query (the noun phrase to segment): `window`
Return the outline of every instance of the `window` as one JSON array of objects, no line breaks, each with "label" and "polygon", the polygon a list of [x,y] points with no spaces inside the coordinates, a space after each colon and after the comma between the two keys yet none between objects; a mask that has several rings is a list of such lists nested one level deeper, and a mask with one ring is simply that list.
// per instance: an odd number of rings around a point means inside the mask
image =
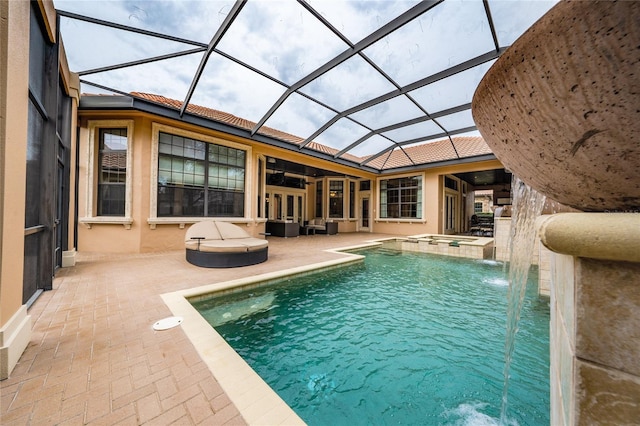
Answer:
[{"label": "window", "polygon": [[274,213],[273,219],[279,220],[283,220],[282,213],[282,194],[277,193],[273,195],[273,215]]},{"label": "window", "polygon": [[483,203],[481,202],[474,202],[474,212],[477,213],[482,213],[483,211]]},{"label": "window", "polygon": [[125,216],[125,211],[127,156],[127,128],[116,128],[114,129],[99,129],[98,165],[99,171],[98,177],[97,212],[98,216]]},{"label": "window", "polygon": [[157,212],[158,217],[244,217],[246,152],[243,150],[201,141],[189,137],[160,132],[158,137]]},{"label": "window", "polygon": [[297,198],[297,222],[302,226],[304,221],[303,206],[303,196],[298,195]]},{"label": "window", "polygon": [[131,214],[132,206],[132,138],[134,127],[134,120],[92,120],[88,122],[87,166],[87,183],[86,216],[78,218],[80,222],[91,228],[93,224],[122,224],[129,230],[132,222]]},{"label": "window", "polygon": [[358,182],[360,183],[359,187],[360,186],[359,190],[362,191],[369,191],[371,188],[371,181],[369,180],[365,180]]},{"label": "window", "polygon": [[457,205],[457,199],[455,195],[449,194],[445,194],[445,232],[449,233],[452,232],[456,232]]},{"label": "window", "polygon": [[315,217],[319,218],[323,218],[324,217],[323,210],[323,182],[319,180],[319,181],[316,182],[316,188],[315,211]]},{"label": "window", "polygon": [[422,218],[422,190],[421,186],[422,180],[421,176],[415,176],[401,178],[382,180],[380,182],[380,218]]},{"label": "window", "polygon": [[287,220],[293,220],[294,218],[294,207],[295,209],[294,202],[294,196],[292,195],[287,195],[287,207],[286,205],[287,211]]},{"label": "window", "polygon": [[349,183],[349,218],[355,218],[356,213],[355,209],[356,195],[355,186],[356,188],[355,182],[351,181]]},{"label": "window", "polygon": [[445,176],[444,181],[444,183],[445,187],[453,190],[456,191],[458,190],[458,181],[447,176]]},{"label": "window", "polygon": [[343,218],[344,204],[344,182],[341,180],[329,180],[329,218]]}]

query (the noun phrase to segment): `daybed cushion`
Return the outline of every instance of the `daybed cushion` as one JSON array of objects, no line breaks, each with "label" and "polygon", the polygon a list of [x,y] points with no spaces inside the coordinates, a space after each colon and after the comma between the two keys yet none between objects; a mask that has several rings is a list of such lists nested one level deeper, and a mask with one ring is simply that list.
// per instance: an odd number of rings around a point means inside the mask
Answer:
[{"label": "daybed cushion", "polygon": [[214,222],[223,240],[249,238],[253,237],[240,227],[231,223],[223,222]]},{"label": "daybed cushion", "polygon": [[261,249],[268,247],[268,242],[269,241],[260,239],[254,238],[250,238],[248,239],[244,239],[240,241],[240,242],[246,246],[247,246],[248,251],[253,251]]},{"label": "daybed cushion", "polygon": [[266,261],[268,257],[268,241],[253,237],[239,226],[226,222],[204,221],[193,224],[187,231],[185,235],[186,258],[188,262],[200,267],[219,268],[236,267],[256,264]]},{"label": "daybed cushion", "polygon": [[[194,250],[198,250],[199,244],[197,240],[188,240],[190,241],[185,241],[185,248],[187,249]],[[201,245],[201,242],[200,243]]]},{"label": "daybed cushion", "polygon": [[[268,241],[263,239],[254,238],[240,227],[231,223],[225,222],[204,221],[193,224],[187,231],[185,238],[185,248],[191,250],[197,250],[205,252],[242,252],[259,250],[268,247]],[[195,237],[205,237],[201,240],[193,239]]]},{"label": "daybed cushion", "polygon": [[200,251],[205,252],[218,252],[222,253],[241,252],[248,252],[248,247],[241,242],[232,240],[214,240],[212,241],[203,241],[200,246]]},{"label": "daybed cushion", "polygon": [[204,237],[205,240],[218,240],[223,239],[216,225],[216,222],[210,221],[203,221],[194,224],[190,226],[185,235],[185,243],[196,242],[197,247],[197,241],[192,239],[194,237]]},{"label": "daybed cushion", "polygon": [[202,242],[200,246],[200,251],[205,252],[218,252],[222,253],[241,252],[254,251],[268,247],[268,241],[254,238],[249,238],[245,239],[225,240],[208,241]]}]

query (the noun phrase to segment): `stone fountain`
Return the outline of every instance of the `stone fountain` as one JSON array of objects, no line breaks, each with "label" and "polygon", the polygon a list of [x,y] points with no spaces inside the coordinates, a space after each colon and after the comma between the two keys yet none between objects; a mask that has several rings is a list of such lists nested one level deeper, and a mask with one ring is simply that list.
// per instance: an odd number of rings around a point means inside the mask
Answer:
[{"label": "stone fountain", "polygon": [[506,51],[487,73],[475,93],[472,105],[474,120],[483,137],[503,164],[528,185],[550,198],[582,212],[551,215],[544,219],[539,232],[541,242],[552,251],[551,328],[551,425],[638,424],[640,415],[640,1],[564,1],[557,4]]}]

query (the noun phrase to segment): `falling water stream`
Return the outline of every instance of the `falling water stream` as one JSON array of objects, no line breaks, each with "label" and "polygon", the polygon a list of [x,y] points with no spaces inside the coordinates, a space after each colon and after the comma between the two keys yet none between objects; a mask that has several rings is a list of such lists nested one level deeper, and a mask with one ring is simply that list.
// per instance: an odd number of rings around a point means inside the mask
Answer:
[{"label": "falling water stream", "polygon": [[504,381],[500,422],[501,426],[507,424],[508,395],[509,379],[511,362],[515,346],[515,340],[526,288],[527,278],[531,264],[536,238],[536,219],[541,215],[545,202],[545,196],[531,188],[513,174],[512,184],[513,208],[510,236],[510,246],[509,281],[505,348]]}]

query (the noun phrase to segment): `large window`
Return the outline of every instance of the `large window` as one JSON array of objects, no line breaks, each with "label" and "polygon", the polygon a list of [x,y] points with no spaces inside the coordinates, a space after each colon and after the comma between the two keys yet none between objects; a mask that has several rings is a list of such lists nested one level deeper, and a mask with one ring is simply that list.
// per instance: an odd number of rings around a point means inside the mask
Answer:
[{"label": "large window", "polygon": [[329,180],[329,218],[343,218],[344,206],[344,182],[341,180]]},{"label": "large window", "polygon": [[115,129],[100,129],[99,134],[98,163],[99,166],[97,204],[97,212],[98,216],[125,216],[125,210],[126,180],[127,160],[127,128],[117,128]]},{"label": "large window", "polygon": [[187,137],[160,132],[158,148],[158,175],[157,216],[162,217],[197,217],[201,216],[216,217],[244,217],[246,152],[242,150],[200,141]]},{"label": "large window", "polygon": [[422,180],[421,176],[414,176],[392,179],[380,180],[380,218],[422,218]]}]

